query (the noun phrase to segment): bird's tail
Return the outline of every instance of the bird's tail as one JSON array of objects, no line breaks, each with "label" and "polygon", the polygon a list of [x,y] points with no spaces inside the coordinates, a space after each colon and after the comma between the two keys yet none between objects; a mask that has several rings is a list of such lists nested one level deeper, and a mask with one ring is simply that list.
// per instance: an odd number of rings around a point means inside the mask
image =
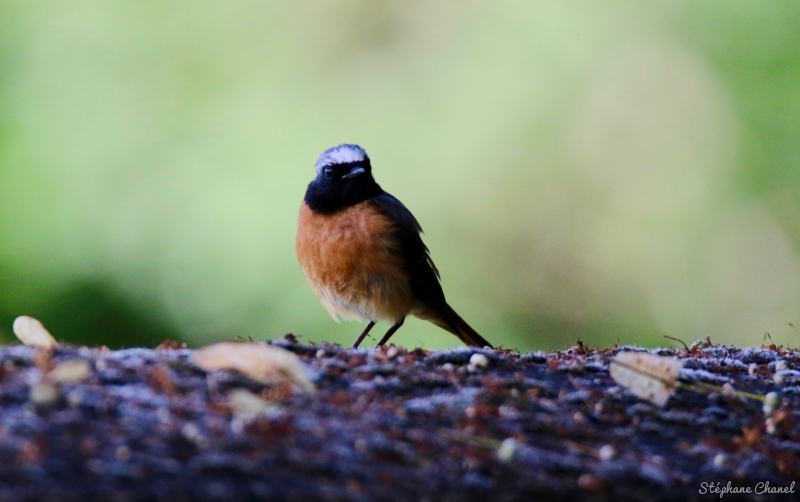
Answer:
[{"label": "bird's tail", "polygon": [[435,316],[428,319],[438,326],[456,335],[462,342],[469,346],[494,348],[493,346],[470,326],[446,303],[445,308]]}]

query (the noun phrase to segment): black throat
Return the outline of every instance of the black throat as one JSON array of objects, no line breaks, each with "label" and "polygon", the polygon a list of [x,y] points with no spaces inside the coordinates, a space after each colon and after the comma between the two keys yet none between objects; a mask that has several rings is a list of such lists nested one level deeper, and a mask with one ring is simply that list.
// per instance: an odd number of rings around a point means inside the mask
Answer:
[{"label": "black throat", "polygon": [[325,214],[332,214],[384,193],[382,189],[374,180],[370,172],[354,178],[346,180],[331,181],[318,178],[310,183],[305,194],[304,201],[314,212]]}]

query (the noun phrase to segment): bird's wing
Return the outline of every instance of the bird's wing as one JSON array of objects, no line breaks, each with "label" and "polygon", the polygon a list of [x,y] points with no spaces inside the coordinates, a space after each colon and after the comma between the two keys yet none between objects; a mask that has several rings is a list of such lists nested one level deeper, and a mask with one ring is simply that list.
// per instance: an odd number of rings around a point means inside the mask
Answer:
[{"label": "bird's wing", "polygon": [[[421,236],[422,229],[414,216],[400,201],[390,194],[385,192],[372,198],[370,202],[378,208],[395,223],[394,231],[405,266],[410,278],[410,286],[413,294],[426,305],[442,317],[448,325],[453,323],[448,314],[449,310],[439,280],[439,273],[430,256],[429,251],[423,242]],[[453,329],[458,329],[453,325]]]}]

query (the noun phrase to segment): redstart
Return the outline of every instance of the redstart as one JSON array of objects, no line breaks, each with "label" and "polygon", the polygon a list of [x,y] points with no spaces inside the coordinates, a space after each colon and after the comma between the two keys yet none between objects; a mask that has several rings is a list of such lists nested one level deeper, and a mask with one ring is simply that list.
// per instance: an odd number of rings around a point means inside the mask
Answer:
[{"label": "redstart", "polygon": [[439,281],[439,274],[421,237],[422,229],[412,213],[396,198],[383,190],[373,178],[370,160],[363,148],[353,144],[342,144],[323,151],[316,163],[316,177],[308,186],[300,211],[296,241],[296,251],[302,270],[321,303],[338,323],[337,314],[346,319],[370,321],[354,343],[357,348],[378,320],[392,324],[378,345],[384,345],[402,325],[409,314],[428,321],[454,334],[469,346],[493,347],[463,320],[447,303]]}]

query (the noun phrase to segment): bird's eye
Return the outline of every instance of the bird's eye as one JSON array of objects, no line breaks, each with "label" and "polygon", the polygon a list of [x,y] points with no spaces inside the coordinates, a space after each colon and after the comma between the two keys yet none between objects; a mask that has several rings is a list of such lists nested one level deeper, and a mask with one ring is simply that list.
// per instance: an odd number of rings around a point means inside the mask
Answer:
[{"label": "bird's eye", "polygon": [[324,176],[329,179],[333,177],[333,169],[330,167],[326,167],[323,172]]}]

